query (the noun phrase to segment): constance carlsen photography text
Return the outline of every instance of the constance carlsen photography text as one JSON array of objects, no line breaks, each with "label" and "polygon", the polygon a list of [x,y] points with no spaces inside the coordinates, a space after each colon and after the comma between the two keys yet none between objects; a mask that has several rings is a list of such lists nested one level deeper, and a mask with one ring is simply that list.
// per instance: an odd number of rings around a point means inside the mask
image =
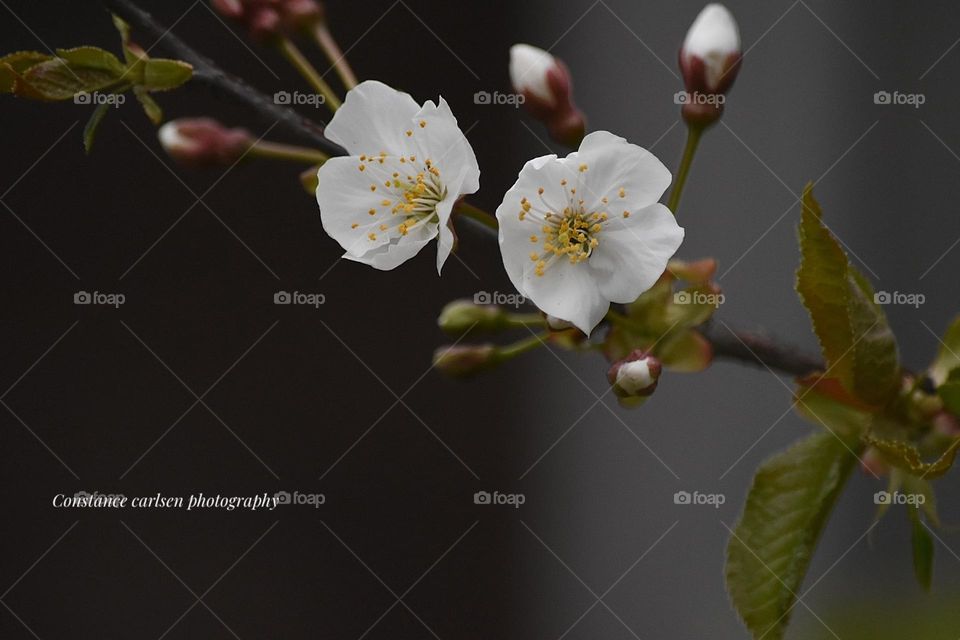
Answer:
[{"label": "constance carlsen photography text", "polygon": [[0,394],[3,494],[0,635],[4,640],[196,639],[509,640],[960,640],[960,494],[955,467],[960,443],[960,125],[960,15],[951,3],[879,1],[527,0],[0,0],[0,240],[3,254]]}]

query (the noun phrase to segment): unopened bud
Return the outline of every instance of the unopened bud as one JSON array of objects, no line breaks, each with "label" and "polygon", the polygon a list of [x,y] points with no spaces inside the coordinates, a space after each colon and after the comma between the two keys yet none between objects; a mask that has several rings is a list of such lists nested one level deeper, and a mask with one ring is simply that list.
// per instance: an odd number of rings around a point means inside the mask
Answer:
[{"label": "unopened bud", "polygon": [[466,299],[451,301],[443,309],[438,318],[438,326],[446,333],[452,335],[462,335],[472,329],[489,332],[504,329],[508,314],[498,305],[478,304]]},{"label": "unopened bud", "polygon": [[316,0],[211,0],[212,7],[221,15],[244,25],[255,40],[268,40],[280,36],[285,31],[307,28],[324,19],[323,6]]},{"label": "unopened bud", "polygon": [[661,362],[641,349],[637,349],[625,358],[614,363],[608,371],[608,380],[612,386],[614,393],[624,406],[639,406],[655,391],[661,372]]},{"label": "unopened bud", "polygon": [[679,53],[679,62],[687,94],[681,113],[688,124],[707,127],[722,115],[724,103],[723,97],[732,85],[738,72],[742,57],[739,30],[733,15],[723,5],[714,3],[706,6],[695,19],[687,34]]},{"label": "unopened bud", "polygon": [[490,368],[498,362],[498,348],[492,344],[481,344],[477,345],[469,345],[441,347],[434,352],[433,365],[442,373],[455,377],[467,377]]},{"label": "unopened bud", "polygon": [[526,44],[516,44],[510,48],[509,74],[515,91],[524,96],[524,105],[533,116],[545,123],[552,138],[563,145],[577,147],[584,136],[586,124],[583,114],[573,103],[571,75],[565,64],[546,51]]},{"label": "unopened bud", "polygon": [[860,460],[861,464],[861,470],[867,475],[878,477],[883,477],[889,474],[890,470],[890,466],[879,450],[873,447],[868,447],[864,452]]},{"label": "unopened bud", "polygon": [[240,159],[253,142],[253,138],[249,132],[241,128],[229,129],[217,121],[209,118],[185,118],[167,122],[158,130],[158,138],[165,151],[176,160],[190,166],[199,167],[208,166],[231,165]]}]

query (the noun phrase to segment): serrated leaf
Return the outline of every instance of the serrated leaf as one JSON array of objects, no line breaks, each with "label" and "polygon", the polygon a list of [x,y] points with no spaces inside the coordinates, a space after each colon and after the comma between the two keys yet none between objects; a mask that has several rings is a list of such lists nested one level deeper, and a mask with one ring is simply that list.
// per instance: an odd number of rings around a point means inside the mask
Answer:
[{"label": "serrated leaf", "polygon": [[822,221],[822,212],[812,193],[812,188],[809,184],[804,191],[799,233],[802,258],[797,274],[797,290],[810,315],[831,375],[840,380],[847,389],[868,403],[879,405],[888,400],[899,386],[900,368],[896,342],[882,310],[873,299],[873,292],[867,280],[850,263],[840,244]]},{"label": "serrated leaf", "polygon": [[133,91],[135,96],[141,105],[146,115],[154,125],[159,125],[163,119],[163,113],[161,108],[157,102],[152,98],[146,90],[139,86],[134,86]]},{"label": "serrated leaf", "polygon": [[913,443],[896,438],[874,426],[863,435],[864,442],[880,451],[889,463],[914,475],[923,478],[934,479],[943,475],[951,468],[955,460],[960,443],[960,438],[955,439],[937,459],[931,462],[924,462],[920,452]]},{"label": "serrated leaf", "polygon": [[817,542],[837,498],[857,459],[845,444],[829,433],[820,432],[808,437],[765,462],[756,473],[743,513],[728,544],[726,571],[727,587],[735,608],[755,638],[778,640],[782,638],[799,590]]},{"label": "serrated leaf", "polygon": [[84,142],[85,153],[90,154],[95,138],[99,126],[105,116],[111,105],[105,103],[97,106],[84,128],[83,138]]},{"label": "serrated leaf", "polygon": [[929,593],[932,583],[932,578],[934,551],[934,545],[931,535],[921,519],[918,508],[910,506],[908,511],[912,524],[912,554],[915,577],[922,588]]},{"label": "serrated leaf", "polygon": [[798,413],[812,422],[841,438],[845,441],[856,441],[870,428],[873,419],[872,415],[861,407],[850,405],[830,394],[828,385],[823,393],[820,387],[801,387],[795,399],[795,406]]},{"label": "serrated leaf", "polygon": [[946,332],[939,347],[937,355],[930,369],[930,375],[938,385],[944,383],[951,371],[960,367],[960,316],[957,316],[951,323]]},{"label": "serrated leaf", "polygon": [[35,65],[49,60],[53,57],[39,52],[31,51],[20,51],[0,57],[0,93],[11,93],[14,89],[16,81],[26,70]]},{"label": "serrated leaf", "polygon": [[143,61],[143,78],[138,84],[148,91],[163,91],[172,89],[180,86],[191,79],[193,71],[193,66],[183,61],[156,58]]},{"label": "serrated leaf", "polygon": [[99,68],[75,66],[60,58],[55,58],[36,65],[27,70],[15,84],[14,93],[21,96],[53,101],[71,99],[78,94],[94,92],[109,87],[123,74]]},{"label": "serrated leaf", "polygon": [[101,48],[88,46],[69,49],[57,49],[56,53],[59,58],[66,61],[71,68],[76,71],[83,70],[98,70],[118,78],[123,75],[125,68],[115,55]]}]

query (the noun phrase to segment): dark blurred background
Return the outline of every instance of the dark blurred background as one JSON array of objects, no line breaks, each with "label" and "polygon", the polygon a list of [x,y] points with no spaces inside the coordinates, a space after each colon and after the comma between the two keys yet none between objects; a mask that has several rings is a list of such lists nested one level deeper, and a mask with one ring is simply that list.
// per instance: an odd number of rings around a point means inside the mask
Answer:
[{"label": "dark blurred background", "polygon": [[[722,586],[725,544],[758,463],[815,428],[789,412],[790,384],[762,369],[721,362],[699,375],[668,375],[642,411],[624,411],[604,393],[606,364],[598,357],[539,351],[465,384],[450,381],[429,370],[431,351],[445,341],[434,322],[445,301],[483,291],[511,292],[494,242],[464,232],[459,254],[437,279],[432,247],[390,274],[338,259],[340,248],[322,232],[315,203],[298,185],[298,166],[251,161],[230,170],[185,171],[172,166],[133,100],[108,116],[91,157],[82,152],[81,131],[90,107],[28,103],[7,97],[0,101],[3,298],[0,365],[3,502],[0,637],[25,638],[746,638]],[[687,232],[681,258],[717,257],[726,301],[718,317],[745,329],[768,329],[812,351],[816,344],[794,292],[796,195],[810,179],[835,231],[879,290],[925,294],[923,307],[888,307],[907,366],[921,368],[934,356],[938,335],[958,310],[960,133],[957,124],[960,18],[954,3],[784,1],[727,3],[740,23],[746,56],[723,121],[705,136],[679,216]],[[549,48],[571,66],[577,101],[595,129],[608,129],[650,149],[674,168],[684,141],[678,118],[676,52],[700,2],[328,1],[332,30],[362,78],[379,78],[424,100],[444,95],[474,145],[483,172],[478,203],[492,211],[526,159],[554,150],[540,124],[508,105],[474,104],[475,91],[509,91],[508,46],[519,41]],[[960,636],[960,538],[950,526],[938,534],[933,594],[924,596],[912,577],[907,519],[896,508],[866,539],[880,483],[857,476],[846,490],[813,561],[790,638],[944,638]],[[196,48],[268,93],[306,89],[279,55],[249,42],[198,2],[143,0],[142,5]],[[120,51],[109,17],[96,2],[1,0],[0,41],[4,52],[92,44]],[[53,495],[81,491],[138,495],[323,493],[326,504],[264,511],[66,510],[51,507]],[[273,124],[198,85],[158,97],[168,117],[210,115],[262,135]],[[322,308],[273,305],[276,290],[324,293]],[[957,521],[956,472],[937,483],[946,524]],[[678,490],[725,494],[721,509],[673,504]],[[122,308],[73,305],[79,290],[125,294]],[[479,490],[525,494],[521,509],[473,504]],[[880,90],[924,94],[922,107],[874,104]],[[268,138],[297,142],[278,126]]]}]

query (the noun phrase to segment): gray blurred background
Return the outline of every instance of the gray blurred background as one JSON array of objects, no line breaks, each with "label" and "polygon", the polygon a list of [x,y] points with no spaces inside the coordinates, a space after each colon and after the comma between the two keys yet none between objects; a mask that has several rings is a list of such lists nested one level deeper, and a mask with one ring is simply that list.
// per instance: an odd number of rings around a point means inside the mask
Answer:
[{"label": "gray blurred background", "polygon": [[[723,591],[724,547],[757,465],[815,428],[787,411],[791,384],[761,369],[718,361],[706,374],[665,376],[655,397],[638,412],[598,405],[607,365],[599,357],[537,351],[487,376],[457,384],[429,371],[431,351],[445,340],[433,323],[444,302],[480,291],[510,291],[494,242],[463,232],[459,257],[437,279],[431,250],[389,274],[338,260],[339,248],[321,229],[315,203],[297,184],[298,167],[250,161],[231,170],[181,171],[161,154],[152,127],[131,101],[107,118],[91,158],[80,145],[85,106],[31,104],[5,97],[0,103],[3,139],[2,230],[2,433],[4,503],[0,627],[4,638],[578,638],[747,638]],[[681,258],[717,257],[726,301],[718,315],[729,325],[783,335],[810,352],[816,348],[806,315],[794,293],[796,196],[811,179],[830,224],[878,290],[925,294],[923,307],[887,307],[907,366],[920,369],[933,357],[939,334],[958,310],[960,131],[957,126],[960,16],[952,2],[731,2],[747,53],[723,120],[704,139],[678,216],[687,230]],[[483,172],[477,203],[492,211],[526,159],[554,150],[540,124],[508,105],[474,104],[475,91],[509,91],[507,47],[520,41],[552,49],[572,70],[577,101],[594,129],[607,129],[651,149],[672,169],[684,144],[677,104],[676,50],[700,2],[355,2],[329,1],[330,24],[361,77],[383,79],[422,100],[445,96],[474,146]],[[813,562],[789,638],[956,638],[960,633],[960,539],[950,526],[938,534],[933,594],[924,596],[912,577],[907,519],[896,509],[867,537],[879,483],[857,475],[844,493]],[[200,2],[144,0],[143,5],[195,47],[267,92],[304,88],[278,55],[237,37]],[[96,3],[2,0],[0,38],[5,51],[92,44],[118,50],[109,18]],[[71,511],[52,509],[51,496],[80,490],[132,495],[298,491],[326,495],[322,508],[284,507],[275,512]],[[159,98],[169,117],[209,114],[262,135],[272,124],[196,85]],[[325,293],[323,308],[274,306],[273,292],[281,290]],[[122,309],[74,306],[77,290],[125,293]],[[521,509],[473,504],[478,490],[525,494]],[[725,494],[722,508],[674,505],[679,490]],[[955,471],[938,483],[943,521],[956,523]],[[924,94],[922,107],[874,104],[876,91]],[[296,142],[277,127],[268,138]]]}]

